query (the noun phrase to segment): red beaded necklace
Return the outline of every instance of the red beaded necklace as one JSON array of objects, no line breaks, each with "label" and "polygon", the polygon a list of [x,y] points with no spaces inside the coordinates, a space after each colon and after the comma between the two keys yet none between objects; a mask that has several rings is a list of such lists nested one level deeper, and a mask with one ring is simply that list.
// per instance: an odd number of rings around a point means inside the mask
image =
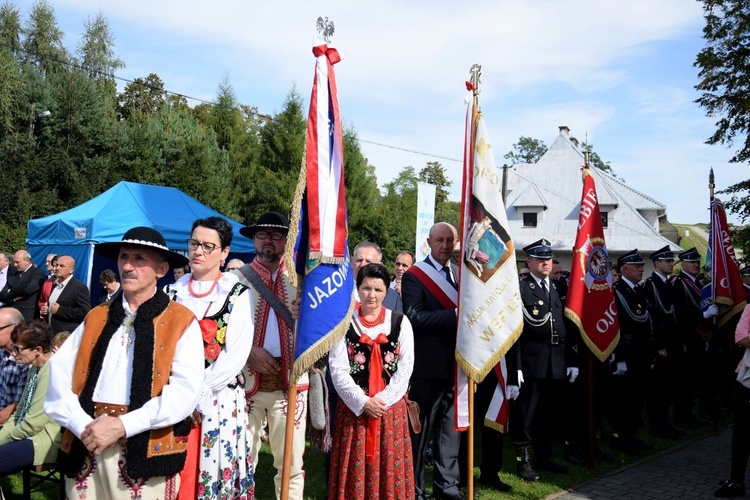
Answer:
[{"label": "red beaded necklace", "polygon": [[215,279],[212,285],[208,291],[204,293],[196,293],[193,289],[193,277],[191,273],[188,284],[188,289],[190,294],[197,298],[203,298],[209,296],[214,290],[219,280],[222,275],[220,272]]},{"label": "red beaded necklace", "polygon": [[371,321],[366,320],[364,316],[361,313],[361,308],[360,310],[359,319],[362,325],[367,328],[371,328],[380,324],[384,321],[385,317],[385,312],[386,312],[385,308],[381,306],[378,315],[375,320]]}]

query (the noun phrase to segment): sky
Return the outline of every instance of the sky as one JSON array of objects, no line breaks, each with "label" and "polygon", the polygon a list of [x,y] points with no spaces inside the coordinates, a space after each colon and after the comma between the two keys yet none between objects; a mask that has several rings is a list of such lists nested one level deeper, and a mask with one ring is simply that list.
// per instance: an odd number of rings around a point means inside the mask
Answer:
[{"label": "sky", "polygon": [[[558,126],[568,126],[573,137],[587,141],[628,185],[665,204],[671,223],[708,222],[708,171],[714,167],[717,191],[747,178],[747,165],[728,163],[734,149],[704,144],[714,130],[714,123],[696,103],[698,71],[692,64],[704,44],[702,3],[692,0],[507,0],[454,2],[434,0],[360,2],[355,0],[314,1],[190,0],[53,0],[52,4],[68,50],[76,50],[84,29],[84,21],[101,11],[107,18],[116,41],[115,54],[127,64],[117,75],[129,79],[157,73],[169,91],[214,101],[220,81],[227,75],[239,101],[267,114],[278,113],[293,86],[308,103],[315,62],[311,51],[317,17],[327,17],[336,24],[331,44],[344,53],[344,60],[335,66],[342,120],[358,132],[362,151],[374,167],[380,186],[392,180],[407,165],[419,171],[429,161],[439,161],[447,170],[453,200],[460,200],[465,86],[472,63],[482,64],[480,101],[498,166],[521,136],[540,139],[549,146],[559,134]],[[32,0],[17,2],[25,19]]]}]

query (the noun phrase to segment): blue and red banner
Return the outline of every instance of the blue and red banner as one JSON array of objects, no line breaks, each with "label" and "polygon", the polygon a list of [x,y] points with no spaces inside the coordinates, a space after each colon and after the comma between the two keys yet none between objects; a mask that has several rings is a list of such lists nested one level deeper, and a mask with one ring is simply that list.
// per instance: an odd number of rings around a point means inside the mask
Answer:
[{"label": "blue and red banner", "polygon": [[348,229],[344,177],[342,132],[337,95],[337,88],[333,65],[342,60],[338,52],[323,43],[312,48],[316,59],[315,73],[309,110],[305,159],[301,171],[292,211],[290,235],[295,241],[293,258],[298,276],[302,279],[300,311],[297,327],[295,358],[291,380],[295,381],[343,337],[348,327],[353,308],[352,294],[354,286],[348,250]]}]

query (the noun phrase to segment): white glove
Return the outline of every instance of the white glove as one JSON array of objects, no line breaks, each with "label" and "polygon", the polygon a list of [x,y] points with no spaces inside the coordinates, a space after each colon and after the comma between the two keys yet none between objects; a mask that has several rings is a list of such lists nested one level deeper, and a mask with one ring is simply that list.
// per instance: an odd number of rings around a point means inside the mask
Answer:
[{"label": "white glove", "polygon": [[519,389],[520,387],[524,381],[523,373],[522,370],[519,369],[517,372],[518,383]]},{"label": "white glove", "polygon": [[574,382],[579,374],[579,368],[575,367],[568,367],[566,371],[566,376],[569,377],[569,382],[572,383]]},{"label": "white glove", "polygon": [[615,355],[613,352],[608,360],[609,365],[610,364],[613,364],[615,361]]},{"label": "white glove", "polygon": [[703,315],[704,319],[708,319],[712,317],[716,316],[719,314],[719,310],[717,305],[715,304],[711,304],[703,313]]},{"label": "white glove", "polygon": [[617,362],[616,367],[616,371],[612,374],[616,376],[621,376],[627,373],[627,367],[626,362],[622,361],[624,362]]},{"label": "white glove", "polygon": [[506,388],[506,398],[510,400],[512,400],[516,399],[519,395],[519,386],[513,385],[508,385]]}]

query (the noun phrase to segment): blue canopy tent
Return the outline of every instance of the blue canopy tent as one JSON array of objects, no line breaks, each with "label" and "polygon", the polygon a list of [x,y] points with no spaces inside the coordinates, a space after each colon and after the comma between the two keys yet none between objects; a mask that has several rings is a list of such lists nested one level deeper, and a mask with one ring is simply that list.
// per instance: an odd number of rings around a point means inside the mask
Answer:
[{"label": "blue canopy tent", "polygon": [[[191,198],[176,188],[141,184],[122,181],[100,195],[78,206],[60,213],[29,221],[28,226],[27,249],[36,263],[44,263],[46,255],[50,253],[71,255],[76,261],[75,277],[90,287],[92,302],[97,303],[102,288],[98,281],[99,272],[108,268],[118,272],[116,263],[95,253],[94,244],[121,241],[123,234],[132,227],[147,226],[157,229],[164,237],[170,249],[187,255],[187,240],[190,236],[193,221],[200,218],[223,215]],[[251,261],[255,254],[254,243],[238,233],[243,224],[228,219],[235,231],[229,258],[239,258],[246,262]],[[173,281],[170,272],[164,279],[166,284]]]}]

